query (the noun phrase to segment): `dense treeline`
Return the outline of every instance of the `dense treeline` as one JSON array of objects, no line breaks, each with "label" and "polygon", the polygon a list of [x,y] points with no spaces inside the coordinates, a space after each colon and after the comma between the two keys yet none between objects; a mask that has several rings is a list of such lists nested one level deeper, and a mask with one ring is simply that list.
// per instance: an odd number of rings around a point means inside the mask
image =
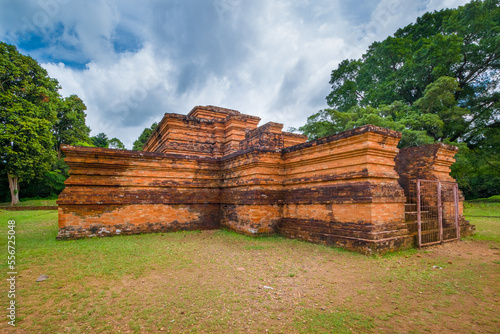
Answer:
[{"label": "dense treeline", "polygon": [[[331,74],[331,92],[326,98],[329,107],[309,117],[307,123],[299,129],[313,139],[367,124],[374,124],[403,132],[400,148],[436,142],[452,143],[461,147],[451,170],[466,198],[489,197],[500,193],[500,0],[475,0],[462,7],[425,14],[414,23],[400,29],[392,36],[380,42],[374,42],[360,59],[345,59]],[[90,137],[90,129],[86,124],[85,103],[75,95],[64,98],[59,95],[60,86],[35,60],[18,52],[15,46],[0,42],[0,142],[0,201],[18,202],[20,190],[23,197],[43,197],[54,196],[64,189],[64,181],[68,176],[68,167],[64,162],[60,147],[64,144],[126,149],[122,142],[103,133]],[[133,145],[133,150],[140,150],[158,124],[145,129]]]},{"label": "dense treeline", "polygon": [[47,197],[57,195],[64,187],[64,182],[68,175],[68,168],[63,159],[60,148],[62,144],[109,147],[123,149],[124,145],[116,138],[108,140],[106,135],[102,133],[90,138],[90,129],[86,124],[85,104],[78,96],[74,95],[64,98],[59,94],[60,87],[58,81],[49,77],[46,71],[33,58],[20,54],[15,46],[0,42],[0,122],[2,129],[0,133],[1,146],[0,151],[0,201],[10,201],[12,205],[18,203],[20,191],[24,197]]},{"label": "dense treeline", "polygon": [[472,1],[456,9],[448,9],[425,14],[414,23],[400,29],[392,36],[381,42],[374,42],[360,60],[343,60],[331,75],[331,93],[326,97],[329,107],[309,117],[307,123],[299,129],[313,139],[367,124],[373,124],[397,130],[404,134],[399,147],[412,146],[436,142],[454,143],[460,147],[452,172],[467,198],[488,197],[500,193],[500,93],[499,89],[500,71],[500,0]]},{"label": "dense treeline", "polygon": [[157,126],[158,125],[155,121],[149,128],[145,128],[139,137],[133,144],[133,150],[138,150],[138,151],[142,150],[144,145],[151,135],[154,130]]}]

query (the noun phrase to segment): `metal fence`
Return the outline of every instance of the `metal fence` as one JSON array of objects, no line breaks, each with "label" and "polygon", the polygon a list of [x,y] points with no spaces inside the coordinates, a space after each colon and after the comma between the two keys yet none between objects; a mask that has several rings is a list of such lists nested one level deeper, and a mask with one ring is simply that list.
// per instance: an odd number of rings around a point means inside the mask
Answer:
[{"label": "metal fence", "polygon": [[406,213],[406,220],[416,222],[416,224],[410,224],[409,230],[418,233],[418,246],[420,247],[460,239],[458,199],[458,184],[451,182],[446,182],[435,180],[428,180],[418,179],[410,181],[410,184],[407,196]]}]

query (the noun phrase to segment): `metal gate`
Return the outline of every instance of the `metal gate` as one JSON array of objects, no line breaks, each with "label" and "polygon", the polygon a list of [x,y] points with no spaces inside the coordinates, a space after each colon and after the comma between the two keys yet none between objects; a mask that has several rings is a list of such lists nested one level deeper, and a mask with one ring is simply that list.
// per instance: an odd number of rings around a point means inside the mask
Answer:
[{"label": "metal gate", "polygon": [[436,244],[460,239],[459,213],[459,209],[458,205],[459,199],[458,187],[457,183],[434,180],[430,180],[416,179],[416,211],[418,231],[418,247]]}]

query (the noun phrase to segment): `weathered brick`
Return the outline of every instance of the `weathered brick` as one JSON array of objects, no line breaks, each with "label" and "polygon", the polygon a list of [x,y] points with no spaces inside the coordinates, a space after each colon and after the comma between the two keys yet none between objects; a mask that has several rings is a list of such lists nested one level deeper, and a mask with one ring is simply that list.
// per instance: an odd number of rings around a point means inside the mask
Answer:
[{"label": "weathered brick", "polygon": [[280,233],[288,237],[345,247],[366,253],[386,251],[410,246],[413,238],[405,221],[405,208],[404,179],[418,175],[432,175],[449,180],[449,166],[453,161],[454,149],[447,147],[420,148],[421,161],[417,164],[407,157],[413,153],[398,154],[397,145],[402,135],[398,132],[369,125],[306,143],[306,136],[282,132],[283,124],[270,122],[258,127],[259,118],[228,109],[211,106],[203,107],[197,106],[188,115],[166,114],[145,145],[142,152],[66,146],[62,148],[70,169],[70,177],[66,182],[66,188],[59,197],[59,239],[182,230],[227,228],[250,235]]}]

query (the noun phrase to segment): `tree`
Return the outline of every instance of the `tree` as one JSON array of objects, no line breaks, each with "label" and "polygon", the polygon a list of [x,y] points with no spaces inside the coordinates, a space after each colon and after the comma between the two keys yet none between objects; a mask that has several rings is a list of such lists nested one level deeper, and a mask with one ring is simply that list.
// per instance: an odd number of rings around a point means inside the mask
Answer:
[{"label": "tree", "polygon": [[108,148],[115,149],[125,150],[126,148],[124,144],[118,139],[116,137],[111,139],[110,139],[108,143]]},{"label": "tree", "polygon": [[458,87],[456,80],[448,77],[441,77],[435,82],[430,84],[424,91],[424,96],[416,101],[412,107],[400,101],[396,101],[388,105],[382,105],[378,108],[370,106],[363,107],[359,106],[352,107],[346,112],[340,112],[333,109],[326,109],[308,118],[308,122],[300,129],[310,135],[310,139],[315,139],[329,134],[347,130],[367,124],[371,124],[399,131],[403,134],[402,139],[399,144],[400,147],[415,146],[431,143],[437,141],[445,141],[452,132],[463,123],[463,119],[467,114],[467,109],[456,106],[454,95]]},{"label": "tree", "polygon": [[109,144],[109,140],[106,134],[102,133],[99,133],[98,135],[91,137],[91,140],[94,145],[95,146],[97,147],[108,148]]},{"label": "tree", "polygon": [[[330,83],[333,89],[327,97],[327,103],[333,109],[340,112],[346,112],[355,106],[363,107],[370,106],[377,108],[382,105],[389,105],[395,101],[401,101],[410,106],[423,97],[427,87],[443,76],[455,78],[458,86],[454,98],[458,106],[467,108],[470,112],[470,117],[459,120],[460,124],[447,130],[446,137],[451,141],[461,141],[475,146],[481,141],[487,140],[484,135],[486,128],[496,128],[500,121],[498,105],[500,98],[499,86],[500,50],[500,0],[485,0],[472,2],[457,9],[448,9],[437,12],[425,14],[414,23],[400,29],[392,36],[381,42],[374,42],[360,60],[344,60],[332,73]],[[318,123],[318,131],[328,131],[328,125]],[[317,121],[324,122],[323,118],[319,115]]]},{"label": "tree", "polygon": [[85,122],[86,115],[85,113],[86,107],[82,100],[76,95],[72,95],[62,100],[60,106],[57,111],[57,119],[53,127],[53,131],[55,139],[55,148],[59,160],[61,157],[61,153],[60,146],[63,144],[75,145],[76,144],[89,143],[90,141],[89,135],[90,129]]},{"label": "tree", "polygon": [[[117,149],[125,150],[126,148],[124,144],[117,138],[116,137],[114,138],[108,139],[107,135],[103,133],[99,133],[99,134],[90,138],[92,142],[93,146],[98,147],[106,148]],[[83,143],[79,143],[79,145],[84,146],[88,146],[86,145],[80,145]]]},{"label": "tree", "polygon": [[475,0],[461,7],[425,14],[414,23],[400,29],[392,36],[381,42],[374,42],[360,60],[343,60],[332,73],[330,82],[332,90],[326,99],[329,107],[309,117],[306,124],[299,129],[313,139],[369,123],[403,131],[400,147],[417,145],[438,141],[460,144],[461,149],[457,157],[457,162],[452,168],[452,175],[457,177],[466,197],[480,196],[479,192],[466,192],[475,184],[477,190],[478,180],[488,180],[489,188],[480,191],[485,194],[492,189],[500,189],[498,145],[498,135],[500,127],[500,0]]},{"label": "tree", "polygon": [[158,125],[155,121],[149,128],[145,128],[137,140],[133,142],[133,148],[131,149],[139,151],[143,149],[144,145],[151,135],[154,130]]},{"label": "tree", "polygon": [[46,71],[31,57],[20,54],[14,46],[0,42],[0,121],[2,129],[0,133],[1,146],[0,150],[1,168],[2,173],[7,175],[11,194],[11,205],[17,204],[19,200],[19,184],[21,180],[28,181],[48,171],[54,159],[52,127],[57,115],[56,110],[60,96],[58,92],[59,86],[57,81],[49,77]]}]

